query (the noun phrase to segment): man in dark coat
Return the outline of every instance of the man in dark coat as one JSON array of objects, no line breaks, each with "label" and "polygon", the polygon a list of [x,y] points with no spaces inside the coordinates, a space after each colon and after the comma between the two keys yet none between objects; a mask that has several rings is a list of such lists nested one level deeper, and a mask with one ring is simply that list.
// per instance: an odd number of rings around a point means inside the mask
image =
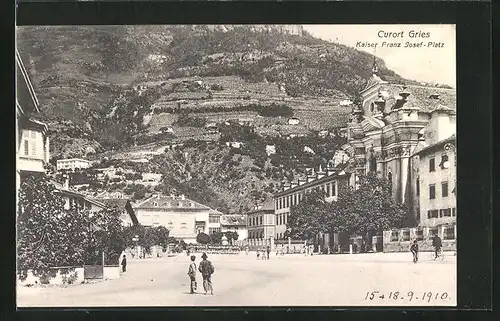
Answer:
[{"label": "man in dark coat", "polygon": [[436,260],[442,247],[442,243],[441,238],[437,235],[439,234],[435,234],[435,235],[432,240],[432,245],[435,249],[435,258]]},{"label": "man in dark coat", "polygon": [[122,272],[126,272],[126,268],[127,264],[126,255],[123,255],[122,262],[121,261],[122,268]]},{"label": "man in dark coat", "polygon": [[211,262],[207,260],[207,254],[203,252],[202,257],[202,262],[200,262],[199,267],[199,271],[201,272],[203,279],[203,285],[206,295],[210,290],[210,294],[214,295],[213,294],[213,289],[212,285],[211,276],[214,272],[214,268]]}]

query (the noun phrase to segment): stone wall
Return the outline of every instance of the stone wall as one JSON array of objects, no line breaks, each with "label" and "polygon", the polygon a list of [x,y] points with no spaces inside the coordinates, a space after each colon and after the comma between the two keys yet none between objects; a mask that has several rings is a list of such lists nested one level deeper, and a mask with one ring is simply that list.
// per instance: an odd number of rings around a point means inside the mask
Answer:
[{"label": "stone wall", "polygon": [[[456,251],[456,225],[443,225],[435,228],[425,227],[410,228],[388,231],[383,231],[383,252],[408,252],[412,241],[417,240],[420,251],[433,251],[434,249],[432,245],[432,236],[437,232],[442,241],[443,247],[443,251]],[[454,237],[449,239],[446,236],[445,230],[450,228],[454,228]]]},{"label": "stone wall", "polygon": [[43,276],[36,275],[32,270],[27,270],[27,278],[24,280],[18,280],[18,284],[23,286],[27,285],[42,284],[79,284],[84,282],[84,267],[63,267],[61,268],[55,268],[51,269],[47,275]]}]

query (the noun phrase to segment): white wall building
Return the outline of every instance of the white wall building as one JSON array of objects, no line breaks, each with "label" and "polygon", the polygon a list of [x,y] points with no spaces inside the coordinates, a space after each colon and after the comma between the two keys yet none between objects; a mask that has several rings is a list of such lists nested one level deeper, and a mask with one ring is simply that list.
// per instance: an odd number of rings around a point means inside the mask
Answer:
[{"label": "white wall building", "polygon": [[57,169],[58,171],[63,170],[69,170],[73,171],[76,169],[84,169],[88,168],[92,166],[92,162],[84,159],[72,158],[74,159],[65,159],[57,160]]}]

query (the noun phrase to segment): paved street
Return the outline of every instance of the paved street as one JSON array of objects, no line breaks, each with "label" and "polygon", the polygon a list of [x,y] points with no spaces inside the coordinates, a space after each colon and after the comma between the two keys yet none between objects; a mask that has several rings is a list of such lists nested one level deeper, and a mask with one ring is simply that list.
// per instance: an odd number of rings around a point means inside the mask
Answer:
[{"label": "paved street", "polygon": [[[185,256],[158,259],[130,260],[127,272],[119,279],[90,284],[71,285],[66,287],[18,287],[18,307],[56,306],[60,307],[79,306],[83,307],[112,306],[331,306],[376,306],[380,305],[419,306],[431,305],[451,306],[456,305],[456,257],[451,253],[447,253],[443,262],[430,261],[430,253],[421,253],[421,262],[413,265],[410,253],[387,254],[323,255],[308,257],[301,255],[278,256],[272,255],[269,261],[257,260],[254,253],[233,256],[215,255],[208,256],[216,268],[213,277],[214,295],[189,295],[189,278],[187,274],[189,259]],[[372,300],[366,299],[367,292],[380,291]],[[198,286],[202,289],[202,277],[198,274]],[[397,299],[393,299],[396,291],[399,291]]]}]

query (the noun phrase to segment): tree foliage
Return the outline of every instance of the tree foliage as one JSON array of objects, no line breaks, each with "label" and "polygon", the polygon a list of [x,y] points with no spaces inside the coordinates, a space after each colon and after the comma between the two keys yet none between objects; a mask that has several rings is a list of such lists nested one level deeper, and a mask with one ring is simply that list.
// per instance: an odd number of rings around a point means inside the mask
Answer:
[{"label": "tree foliage", "polygon": [[287,225],[288,231],[285,233],[285,237],[290,237],[296,239],[307,240],[312,238],[325,229],[325,220],[328,214],[330,205],[325,200],[324,192],[314,190],[309,193],[305,193],[303,201],[298,204],[291,207]]},{"label": "tree foliage", "polygon": [[210,243],[210,239],[211,240],[209,235],[204,233],[199,233],[196,238],[197,243],[203,244],[207,244]]},{"label": "tree foliage", "polygon": [[352,234],[364,235],[369,234],[375,235],[385,230],[402,227],[406,224],[407,212],[403,204],[397,203],[392,196],[391,187],[391,182],[384,178],[378,176],[374,173],[370,173],[365,176],[360,177],[359,185],[358,189],[349,188],[344,190],[341,190],[337,202],[332,203],[328,218],[328,229],[335,232],[345,232]]},{"label": "tree foliage", "polygon": [[17,238],[18,270],[24,278],[28,269],[32,270],[36,273],[46,273],[51,267],[80,265],[84,263],[85,250],[82,246],[82,242],[86,237],[85,220],[76,210],[64,210],[64,200],[56,191],[55,187],[43,176],[30,176],[21,184],[19,198],[19,213],[17,223]]}]

